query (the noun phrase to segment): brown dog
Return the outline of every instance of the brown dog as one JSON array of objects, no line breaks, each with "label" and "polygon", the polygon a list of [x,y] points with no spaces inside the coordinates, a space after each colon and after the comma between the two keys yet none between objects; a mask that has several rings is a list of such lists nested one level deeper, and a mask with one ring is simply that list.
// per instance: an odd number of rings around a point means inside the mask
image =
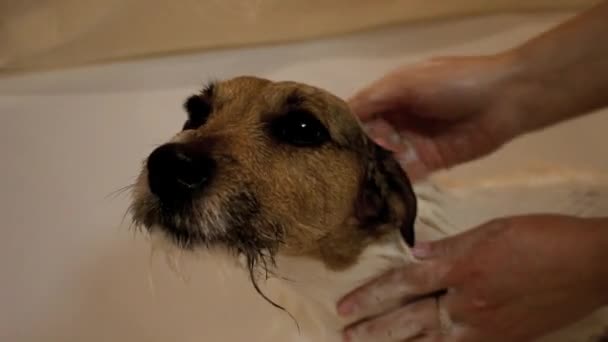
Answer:
[{"label": "brown dog", "polygon": [[182,131],[168,144],[161,146],[152,153],[138,183],[133,210],[135,221],[151,229],[160,229],[183,248],[219,245],[246,257],[252,266],[262,262],[271,262],[276,255],[305,256],[321,260],[329,269],[340,270],[353,265],[365,247],[395,229],[399,229],[410,246],[414,241],[413,225],[416,209],[415,197],[407,177],[388,152],[369,140],[343,101],[319,89],[289,82],[276,83],[252,77],[242,77],[208,86],[201,94],[190,97],[185,105],[189,117]]},{"label": "brown dog", "polygon": [[[291,82],[274,82],[252,77],[241,77],[210,85],[185,103],[188,118],[182,130],[171,141],[152,152],[136,184],[131,212],[136,223],[147,228],[153,234],[160,234],[182,249],[211,249],[225,251],[243,260],[257,289],[258,274],[272,274],[277,279],[288,279],[290,294],[280,298],[276,291],[267,296],[286,307],[302,325],[302,335],[313,341],[340,341],[340,330],[346,323],[335,314],[335,304],[340,297],[356,286],[389,268],[415,261],[408,249],[414,242],[414,226],[417,209],[416,197],[408,179],[390,153],[371,141],[343,101],[320,89]],[[417,225],[425,239],[445,234],[428,222],[432,215],[424,215]],[[450,324],[438,312],[435,324]],[[396,303],[385,303],[387,308]],[[419,205],[427,203],[421,198]]]}]

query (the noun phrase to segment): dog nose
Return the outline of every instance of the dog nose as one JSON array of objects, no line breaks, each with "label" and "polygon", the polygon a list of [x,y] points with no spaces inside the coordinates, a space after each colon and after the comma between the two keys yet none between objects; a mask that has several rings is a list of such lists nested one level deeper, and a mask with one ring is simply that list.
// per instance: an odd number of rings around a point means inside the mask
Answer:
[{"label": "dog nose", "polygon": [[149,185],[152,192],[159,197],[162,202],[171,202],[176,201],[193,194],[197,190],[202,189],[208,182],[215,168],[215,163],[210,157],[184,144],[166,144],[155,149],[148,158],[147,164]]}]

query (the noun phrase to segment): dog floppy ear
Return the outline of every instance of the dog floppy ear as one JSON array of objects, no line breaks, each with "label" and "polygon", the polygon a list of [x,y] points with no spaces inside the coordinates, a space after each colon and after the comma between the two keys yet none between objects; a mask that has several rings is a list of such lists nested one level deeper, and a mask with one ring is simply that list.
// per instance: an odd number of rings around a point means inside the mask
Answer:
[{"label": "dog floppy ear", "polygon": [[368,147],[367,160],[357,203],[356,210],[356,216],[364,229],[377,229],[386,225],[399,228],[406,243],[412,248],[415,241],[414,224],[417,208],[416,198],[409,179],[391,152],[370,141]]}]

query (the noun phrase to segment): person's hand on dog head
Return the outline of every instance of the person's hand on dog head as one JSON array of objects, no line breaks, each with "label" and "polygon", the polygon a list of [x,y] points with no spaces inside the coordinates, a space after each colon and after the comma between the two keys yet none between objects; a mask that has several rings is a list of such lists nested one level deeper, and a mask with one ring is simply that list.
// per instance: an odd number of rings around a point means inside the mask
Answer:
[{"label": "person's hand on dog head", "polygon": [[393,71],[356,94],[348,101],[352,109],[368,129],[368,134],[380,144],[392,151],[413,180],[424,178],[428,173],[477,158],[495,150],[505,142],[518,134],[521,126],[516,103],[506,92],[509,87],[509,59],[505,56],[490,57],[471,57],[434,59],[421,64],[402,67]]}]

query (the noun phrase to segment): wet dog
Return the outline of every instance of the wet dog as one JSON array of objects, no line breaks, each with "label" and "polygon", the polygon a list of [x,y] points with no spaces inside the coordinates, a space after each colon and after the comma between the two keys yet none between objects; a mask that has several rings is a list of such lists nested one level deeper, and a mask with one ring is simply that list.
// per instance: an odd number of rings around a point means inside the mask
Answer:
[{"label": "wet dog", "polygon": [[[230,258],[241,261],[257,290],[271,302],[293,314],[302,327],[301,335],[296,330],[293,338],[314,341],[340,341],[340,331],[347,323],[335,313],[335,305],[339,298],[357,286],[390,268],[415,262],[409,250],[419,234],[424,240],[445,234],[432,223],[432,215],[416,215],[425,206],[424,191],[420,191],[417,199],[408,178],[390,152],[371,141],[344,101],[318,88],[291,82],[275,82],[253,77],[239,77],[209,85],[199,93],[188,98],[184,106],[188,116],[181,132],[149,155],[135,187],[131,211],[135,222],[153,234],[162,236],[181,249],[206,249],[224,252]],[[268,292],[260,290],[259,283],[266,276],[278,281],[279,286]]]},{"label": "wet dog", "polygon": [[[241,77],[211,84],[200,93],[189,98],[184,105],[188,118],[181,131],[168,143],[157,148],[149,156],[135,188],[132,212],[135,222],[145,227],[153,233],[161,233],[183,249],[219,248],[243,259],[255,283],[260,270],[280,277],[304,281],[306,263],[310,268],[337,274],[356,268],[366,250],[375,245],[387,243],[402,245],[404,249],[414,243],[414,222],[416,214],[416,200],[408,178],[390,153],[369,139],[359,123],[342,100],[322,90],[310,86],[289,82],[274,82],[252,77]],[[280,266],[289,262],[301,264],[297,268]],[[347,279],[344,290],[353,286],[354,279]]]}]

